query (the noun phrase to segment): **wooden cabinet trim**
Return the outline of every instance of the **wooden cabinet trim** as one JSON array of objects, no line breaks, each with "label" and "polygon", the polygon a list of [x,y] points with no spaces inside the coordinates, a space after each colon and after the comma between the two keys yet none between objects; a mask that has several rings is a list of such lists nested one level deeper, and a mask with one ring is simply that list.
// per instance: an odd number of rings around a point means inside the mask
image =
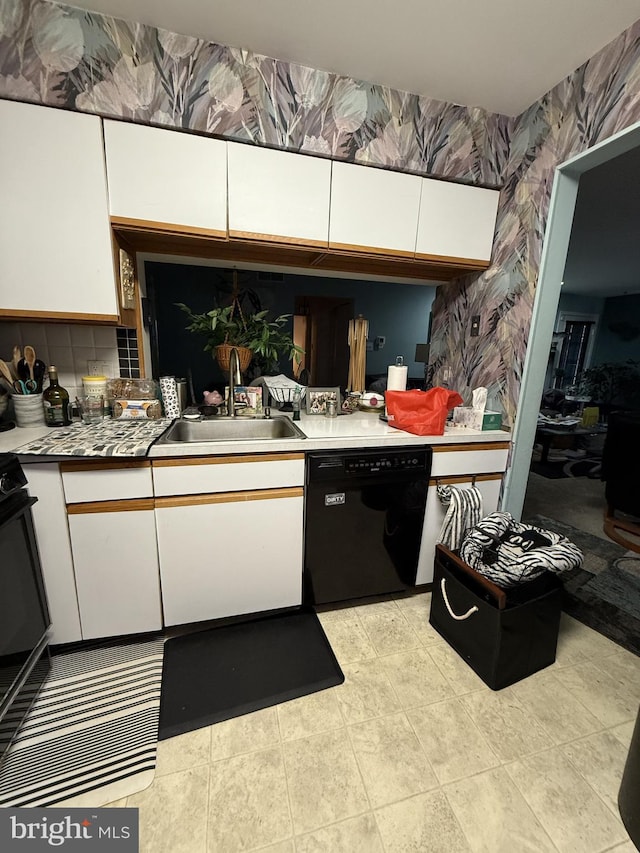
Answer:
[{"label": "wooden cabinet trim", "polygon": [[263,462],[304,461],[304,453],[286,453],[240,455],[234,456],[177,457],[165,458],[154,458],[151,462],[153,468],[168,467],[174,467],[198,465],[208,465]]},{"label": "wooden cabinet trim", "polygon": [[488,261],[472,265],[464,259],[459,263],[457,258],[450,262],[416,259],[414,255],[392,254],[355,245],[352,251],[341,251],[325,247],[321,249],[300,244],[284,243],[253,239],[225,239],[225,235],[201,234],[192,229],[180,230],[180,226],[166,226],[162,223],[130,223],[111,217],[112,226],[118,233],[127,237],[135,251],[253,263],[324,270],[365,275],[401,277],[423,281],[447,281],[473,270],[481,271],[489,267]]},{"label": "wooden cabinet trim", "polygon": [[67,313],[63,312],[8,309],[0,309],[0,319],[17,320],[27,322],[31,321],[36,322],[68,323],[99,324],[118,325],[120,321],[119,316],[114,314]]},{"label": "wooden cabinet trim", "polygon": [[110,221],[113,228],[117,231],[121,229],[125,231],[148,233],[202,237],[218,240],[227,240],[227,232],[222,230],[205,228],[193,226],[124,217],[111,216]]},{"label": "wooden cabinet trim", "polygon": [[414,259],[414,252],[365,245],[353,244],[345,244],[331,241],[328,245],[330,250],[338,251],[361,252],[370,255],[380,255],[392,258]]},{"label": "wooden cabinet trim", "polygon": [[287,245],[306,246],[321,249],[325,249],[329,246],[327,241],[308,239],[297,237],[293,237],[263,233],[241,231],[229,229],[229,238],[234,239],[264,242],[270,242]]},{"label": "wooden cabinet trim", "polygon": [[461,475],[448,475],[429,479],[429,486],[448,485],[454,485],[471,481],[474,483],[481,481],[501,481],[504,475],[503,471],[494,473],[473,474]]},{"label": "wooden cabinet trim", "polygon": [[66,505],[68,515],[76,515],[94,513],[119,512],[146,511],[154,509],[154,502],[153,498],[146,498],[144,499],[136,499],[116,501],[101,501],[81,503],[72,503]]},{"label": "wooden cabinet trim", "polygon": [[509,450],[510,446],[510,442],[507,441],[503,442],[472,443],[466,444],[436,445],[432,448],[434,453],[451,452],[483,451],[496,450]]},{"label": "wooden cabinet trim", "polygon": [[176,507],[184,507],[200,505],[276,499],[303,498],[304,491],[302,487],[287,487],[289,488],[254,490],[238,492],[226,492],[211,494],[177,496],[173,497],[161,497],[155,499],[155,509],[161,509]]},{"label": "wooden cabinet trim", "polygon": [[60,463],[60,469],[61,473],[66,473],[84,471],[96,471],[147,468],[151,466],[151,461],[147,459],[120,459],[116,460],[104,458],[94,459],[93,460],[73,461],[67,461]]},{"label": "wooden cabinet trim", "polygon": [[490,260],[486,259],[461,258],[454,256],[443,256],[416,252],[414,256],[417,261],[426,261],[443,264],[454,264],[457,266],[467,266],[474,271],[480,268],[487,268],[490,264]]}]

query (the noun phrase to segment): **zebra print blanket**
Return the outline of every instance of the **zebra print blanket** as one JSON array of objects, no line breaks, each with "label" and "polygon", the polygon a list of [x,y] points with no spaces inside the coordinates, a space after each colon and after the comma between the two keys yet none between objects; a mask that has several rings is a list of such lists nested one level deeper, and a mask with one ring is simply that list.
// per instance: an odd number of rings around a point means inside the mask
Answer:
[{"label": "zebra print blanket", "polygon": [[501,587],[508,588],[533,579],[547,571],[557,574],[579,567],[583,560],[582,552],[567,538],[552,531],[515,521],[509,512],[495,512],[488,515],[468,531],[461,544],[460,556],[469,566]]}]

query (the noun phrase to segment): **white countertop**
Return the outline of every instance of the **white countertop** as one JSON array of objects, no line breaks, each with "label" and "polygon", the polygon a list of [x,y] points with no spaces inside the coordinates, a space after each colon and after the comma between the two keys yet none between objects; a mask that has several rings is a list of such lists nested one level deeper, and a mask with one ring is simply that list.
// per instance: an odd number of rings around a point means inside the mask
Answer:
[{"label": "white countertop", "polygon": [[43,425],[38,427],[32,427],[26,428],[16,427],[10,430],[0,432],[0,452],[4,453],[9,452],[14,452],[16,448],[20,446],[36,440],[46,435],[50,428]]},{"label": "white countertop", "polygon": [[[306,435],[307,439],[247,440],[216,441],[209,446],[206,453],[190,451],[189,444],[181,445],[177,453],[175,446],[167,446],[155,443],[148,452],[148,458],[172,456],[215,455],[235,453],[300,452],[336,448],[351,448],[370,447],[480,443],[511,440],[511,434],[502,430],[492,431],[478,431],[460,428],[447,427],[444,435],[417,436],[391,427],[381,420],[377,412],[357,412],[350,415],[340,415],[334,418],[303,413],[298,425]],[[47,435],[51,428],[44,427],[17,428],[0,433],[0,452],[16,452],[20,457],[20,447]],[[47,455],[21,456],[21,462],[41,462],[47,460]],[[274,418],[288,415],[274,414]]]}]

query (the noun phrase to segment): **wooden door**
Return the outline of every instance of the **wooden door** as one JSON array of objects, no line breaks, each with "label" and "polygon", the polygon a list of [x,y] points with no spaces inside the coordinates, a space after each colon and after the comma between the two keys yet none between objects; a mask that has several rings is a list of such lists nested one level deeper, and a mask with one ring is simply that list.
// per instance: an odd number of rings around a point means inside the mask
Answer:
[{"label": "wooden door", "polygon": [[352,298],[309,296],[297,296],[295,302],[295,313],[309,317],[305,347],[305,363],[310,375],[310,385],[315,387],[332,386],[346,387],[348,376],[349,350],[348,345],[348,323],[354,316],[354,306]]}]

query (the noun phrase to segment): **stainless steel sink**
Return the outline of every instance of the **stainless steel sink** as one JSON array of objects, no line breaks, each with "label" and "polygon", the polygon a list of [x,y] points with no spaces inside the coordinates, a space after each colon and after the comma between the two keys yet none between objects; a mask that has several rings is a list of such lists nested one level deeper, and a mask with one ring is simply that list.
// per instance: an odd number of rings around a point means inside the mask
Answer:
[{"label": "stainless steel sink", "polygon": [[292,421],[285,417],[278,417],[270,419],[262,419],[218,417],[214,419],[198,421],[179,420],[157,441],[156,445],[195,443],[209,443],[218,441],[243,440],[304,439],[305,435]]}]

